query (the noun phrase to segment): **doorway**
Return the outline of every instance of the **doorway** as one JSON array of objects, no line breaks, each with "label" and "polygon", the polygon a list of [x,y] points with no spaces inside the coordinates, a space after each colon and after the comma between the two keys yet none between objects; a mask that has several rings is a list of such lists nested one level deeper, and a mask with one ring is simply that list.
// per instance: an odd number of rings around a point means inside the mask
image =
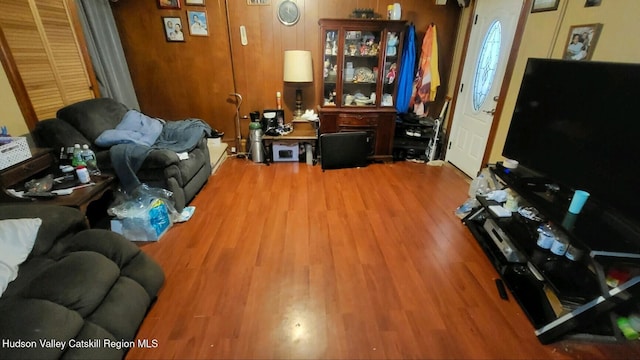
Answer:
[{"label": "doorway", "polygon": [[530,1],[496,0],[485,0],[476,2],[470,33],[467,42],[467,50],[463,65],[456,103],[453,112],[452,123],[447,152],[445,159],[473,179],[481,168],[486,157],[487,145],[493,126],[493,119],[499,104],[503,81],[506,73],[523,6],[530,4]]}]

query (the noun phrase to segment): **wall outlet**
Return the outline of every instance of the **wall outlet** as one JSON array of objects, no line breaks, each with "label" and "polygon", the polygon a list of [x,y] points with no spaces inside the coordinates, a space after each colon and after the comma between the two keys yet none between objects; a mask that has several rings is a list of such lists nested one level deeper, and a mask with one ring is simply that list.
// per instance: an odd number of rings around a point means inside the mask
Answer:
[{"label": "wall outlet", "polygon": [[231,147],[231,153],[236,153],[236,147]]}]

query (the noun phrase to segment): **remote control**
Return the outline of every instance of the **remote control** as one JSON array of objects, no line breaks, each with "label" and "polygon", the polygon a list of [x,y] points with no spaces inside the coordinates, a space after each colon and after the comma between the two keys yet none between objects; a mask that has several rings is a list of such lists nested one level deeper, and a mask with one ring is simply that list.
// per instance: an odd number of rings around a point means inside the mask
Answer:
[{"label": "remote control", "polygon": [[495,279],[496,284],[498,292],[501,298],[505,300],[508,300],[508,296],[503,282],[501,279]]}]

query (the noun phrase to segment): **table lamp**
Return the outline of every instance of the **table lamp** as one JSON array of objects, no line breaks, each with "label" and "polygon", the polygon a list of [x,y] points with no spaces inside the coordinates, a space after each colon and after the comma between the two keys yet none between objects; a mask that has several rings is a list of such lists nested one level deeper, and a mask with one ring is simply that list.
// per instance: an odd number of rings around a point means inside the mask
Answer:
[{"label": "table lamp", "polygon": [[[311,52],[303,50],[287,50],[284,54],[284,82],[303,83],[313,82]],[[294,117],[299,117],[303,114],[302,107],[302,90],[299,88],[296,89],[296,109],[294,113]]]}]

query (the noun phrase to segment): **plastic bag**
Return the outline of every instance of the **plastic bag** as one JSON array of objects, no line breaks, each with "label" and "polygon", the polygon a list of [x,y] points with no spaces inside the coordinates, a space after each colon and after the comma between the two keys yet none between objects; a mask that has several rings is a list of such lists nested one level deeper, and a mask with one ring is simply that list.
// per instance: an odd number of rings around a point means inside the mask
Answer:
[{"label": "plastic bag", "polygon": [[173,224],[180,215],[176,210],[171,199],[172,192],[164,189],[157,188],[153,188],[143,184],[129,194],[120,191],[116,193],[116,199],[113,205],[108,209],[108,213],[118,218],[112,221],[112,230],[120,233],[130,240],[145,241],[157,241]]},{"label": "plastic bag", "polygon": [[26,193],[36,194],[49,192],[53,186],[53,175],[49,174],[42,178],[38,179],[33,179],[25,183],[25,189]]},{"label": "plastic bag", "polygon": [[180,215],[175,208],[174,203],[172,199],[173,193],[166,189],[150,187],[146,184],[142,184],[128,194],[120,190],[113,196],[116,198],[108,210],[109,215],[122,219],[134,216],[145,209],[156,199],[160,199],[164,202],[168,212],[172,220],[178,219]]},{"label": "plastic bag", "polygon": [[473,179],[470,185],[468,192],[469,197],[463,204],[458,207],[455,211],[456,216],[462,218],[472,211],[472,209],[480,205],[480,204],[476,198],[476,196],[486,196],[494,191],[490,183],[489,179],[491,175],[488,168],[483,168],[476,178]]}]

